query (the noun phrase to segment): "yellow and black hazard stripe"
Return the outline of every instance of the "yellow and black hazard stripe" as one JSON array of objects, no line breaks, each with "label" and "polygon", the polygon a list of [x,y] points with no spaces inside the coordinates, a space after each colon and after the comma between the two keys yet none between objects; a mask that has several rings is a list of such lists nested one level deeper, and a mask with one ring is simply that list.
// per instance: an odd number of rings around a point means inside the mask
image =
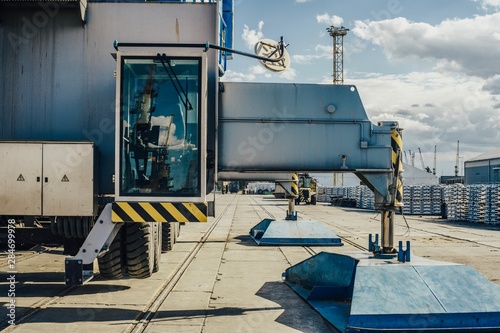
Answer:
[{"label": "yellow and black hazard stripe", "polygon": [[296,197],[297,196],[299,195],[298,180],[298,174],[296,173],[292,173],[291,191],[291,194]]},{"label": "yellow and black hazard stripe", "polygon": [[395,202],[395,206],[401,206],[403,202],[403,187],[402,180],[399,176],[399,172],[403,170],[402,160],[403,144],[401,132],[400,128],[393,128],[391,134],[392,159],[392,164],[394,172],[394,176],[396,177],[397,181]]},{"label": "yellow and black hazard stripe", "polygon": [[208,208],[207,203],[196,203],[186,202],[182,203],[160,202],[114,202],[112,205],[112,222],[197,222],[207,222]]}]

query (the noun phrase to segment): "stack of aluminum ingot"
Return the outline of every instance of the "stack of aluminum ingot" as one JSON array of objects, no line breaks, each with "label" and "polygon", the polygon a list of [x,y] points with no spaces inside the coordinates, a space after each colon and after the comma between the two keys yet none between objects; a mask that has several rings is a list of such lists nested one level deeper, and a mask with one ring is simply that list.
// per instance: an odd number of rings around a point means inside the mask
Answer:
[{"label": "stack of aluminum ingot", "polygon": [[410,215],[441,215],[442,192],[442,188],[438,185],[404,185],[403,190],[403,214]]},{"label": "stack of aluminum ingot", "polygon": [[412,213],[412,202],[413,204],[412,197],[412,187],[410,186],[404,185],[403,188],[403,204],[402,211],[403,215],[411,215]]},{"label": "stack of aluminum ingot", "polygon": [[368,209],[374,209],[374,193],[367,186],[363,185],[364,186],[360,186],[360,190],[359,193],[360,193],[357,207],[359,208]]},{"label": "stack of aluminum ingot", "polygon": [[326,187],[322,185],[318,185],[316,189],[317,193],[316,195],[317,201],[318,202],[326,202],[326,197],[327,187]]},{"label": "stack of aluminum ingot", "polygon": [[[403,214],[408,215],[441,215],[441,205],[443,201],[443,194],[442,187],[438,185],[405,185],[403,188]],[[345,199],[351,199],[356,201],[356,207],[366,209],[374,209],[374,194],[368,187],[363,185],[364,186],[344,187],[339,187],[327,188],[326,192],[330,192],[337,196],[341,196]],[[324,198],[328,203],[330,197],[328,196]]]},{"label": "stack of aluminum ingot", "polygon": [[467,220],[471,222],[478,223],[484,223],[485,221],[486,202],[489,201],[488,189],[488,185],[467,185],[468,195],[468,215]]},{"label": "stack of aluminum ingot", "polygon": [[443,198],[443,188],[438,185],[421,185],[421,190],[420,213],[422,215],[441,215],[441,206]]},{"label": "stack of aluminum ingot", "polygon": [[484,222],[487,224],[493,224],[495,225],[500,224],[500,185],[498,184],[488,185],[487,192],[487,196],[485,213],[485,217]]},{"label": "stack of aluminum ingot", "polygon": [[319,185],[317,188],[317,201],[320,202],[330,202],[332,196],[336,197],[340,197],[343,196],[344,191],[342,187],[338,187],[326,186]]},{"label": "stack of aluminum ingot", "polygon": [[[479,185],[450,185],[443,187],[439,185],[403,185],[403,202],[402,213],[405,215],[441,215],[441,204],[446,203],[446,212],[448,220],[463,221],[491,224],[500,224],[500,184]],[[330,202],[332,196],[355,200],[356,202],[356,207],[366,209],[374,209],[374,193],[366,186],[356,186],[352,187],[321,187],[318,191],[318,201],[323,202]]]},{"label": "stack of aluminum ingot", "polygon": [[412,194],[411,201],[412,199],[412,215],[422,215],[422,186],[416,185],[415,186],[411,186],[412,188],[411,192]]},{"label": "stack of aluminum ingot", "polygon": [[432,211],[432,215],[441,215],[442,213],[442,205],[444,201],[444,186],[438,185],[433,185],[432,188],[431,201]]},{"label": "stack of aluminum ingot", "polygon": [[329,197],[327,201],[329,201],[331,196],[339,197],[343,196],[343,188],[341,187],[330,187],[330,190]]},{"label": "stack of aluminum ingot", "polygon": [[444,198],[446,205],[446,209],[447,219],[451,220],[464,221],[468,220],[468,204],[467,187],[460,185],[445,186],[445,193]]},{"label": "stack of aluminum ingot", "polygon": [[359,186],[350,186],[348,187],[343,187],[343,194],[344,198],[358,199],[359,197]]}]

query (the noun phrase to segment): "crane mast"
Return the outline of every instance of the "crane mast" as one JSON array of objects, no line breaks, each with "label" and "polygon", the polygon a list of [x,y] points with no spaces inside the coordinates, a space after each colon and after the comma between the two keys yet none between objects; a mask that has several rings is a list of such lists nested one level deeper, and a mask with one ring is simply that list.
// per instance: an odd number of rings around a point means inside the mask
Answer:
[{"label": "crane mast", "polygon": [[422,170],[423,170],[427,169],[425,168],[425,164],[422,156],[421,150],[422,149],[418,148],[420,160],[422,168]]},{"label": "crane mast", "polygon": [[436,153],[437,151],[436,146],[435,144],[434,153],[433,169],[433,172],[432,170],[433,175],[436,175]]}]

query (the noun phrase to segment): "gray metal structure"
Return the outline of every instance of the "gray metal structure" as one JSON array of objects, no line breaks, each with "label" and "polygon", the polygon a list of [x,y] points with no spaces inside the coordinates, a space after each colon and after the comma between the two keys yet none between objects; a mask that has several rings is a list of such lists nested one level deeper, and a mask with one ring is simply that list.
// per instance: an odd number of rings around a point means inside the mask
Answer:
[{"label": "gray metal structure", "polygon": [[[9,168],[9,172],[2,175],[1,184],[27,185],[28,181],[16,181],[26,176],[34,184],[29,190],[25,186],[26,205],[18,205],[19,196],[10,195],[9,199],[0,203],[0,224],[12,218],[21,226],[32,225],[27,232],[47,231],[64,242],[65,253],[72,255],[94,243],[93,237],[101,232],[98,226],[92,230],[90,240],[84,241],[95,221],[98,225],[104,218],[96,219],[101,211],[110,222],[139,222],[145,224],[141,228],[131,224],[119,233],[129,237],[128,243],[122,237],[112,244],[113,236],[105,235],[102,245],[93,250],[93,260],[99,254],[101,274],[114,278],[121,277],[126,268],[130,277],[148,277],[158,268],[161,251],[171,250],[175,222],[206,221],[211,203],[205,195],[213,190],[215,175],[215,164],[218,79],[225,66],[223,51],[205,49],[205,45],[226,46],[224,37],[232,17],[232,1],[207,1],[203,3],[159,2],[68,2],[56,1],[42,2],[2,0],[0,4],[0,132],[2,168]],[[147,198],[144,194],[152,189],[143,173],[139,173],[143,187],[134,186],[126,198],[129,202],[116,203],[115,185],[120,181],[119,175],[120,153],[114,147],[130,147],[114,143],[118,140],[128,140],[131,131],[122,128],[121,114],[138,112],[138,105],[122,104],[120,98],[120,56],[115,48],[115,40],[124,42],[163,43],[167,46],[138,50],[132,47],[123,47],[120,54],[154,52],[152,62],[157,53],[168,54],[164,60],[172,56],[189,57],[196,53],[203,64],[198,76],[201,89],[197,90],[192,86],[187,93],[197,100],[198,130],[182,144],[198,157],[183,164],[179,160],[184,151],[177,149],[164,164],[162,176],[164,193],[169,189],[170,198],[156,194],[154,198]],[[72,166],[71,173],[58,175],[56,198],[48,197],[54,176],[47,176],[43,159],[32,164],[29,159],[38,157],[30,153],[29,143],[53,143],[63,163],[69,156],[63,143],[88,142],[95,152],[95,158]],[[91,185],[80,186],[80,192],[66,186],[78,186],[75,175],[92,170]],[[165,74],[156,84],[163,80],[163,90],[158,98],[163,109],[156,112],[160,116],[174,89],[165,89]],[[139,162],[158,162],[155,151],[168,150],[166,142],[162,147],[150,148]],[[140,93],[130,90],[130,101],[149,98],[146,89]],[[187,86],[189,77],[177,73],[184,68],[177,65],[176,80]],[[184,111],[184,126],[191,126],[193,111]],[[137,72],[130,87],[147,77]],[[152,126],[146,122],[134,133],[149,131]],[[184,175],[186,181],[167,183],[180,174]],[[58,211],[39,203],[55,202]],[[16,163],[23,163],[30,171],[19,170]],[[155,111],[155,104],[150,102],[148,113]],[[134,247],[141,249],[139,257],[134,256]],[[176,164],[168,175],[169,163],[174,165],[173,158]],[[171,47],[189,43],[192,47]],[[176,191],[181,187],[188,189],[183,193]],[[114,202],[111,207],[103,209],[108,202]],[[76,269],[81,277],[82,269],[80,265]],[[21,142],[21,149],[17,149],[15,142]],[[185,173],[196,174],[187,179]],[[166,222],[160,228],[156,222]],[[150,93],[155,90],[152,80]]]},{"label": "gray metal structure", "polygon": [[391,194],[388,190],[393,176],[391,133],[398,125],[394,122],[385,122],[375,125],[369,121],[355,86],[338,85],[249,83],[225,82],[220,95],[218,168],[219,176],[234,180],[264,177],[258,173],[267,172],[353,172],[369,183],[381,197],[378,202],[380,206],[391,202]]},{"label": "gray metal structure", "polygon": [[[88,2],[86,25],[75,8],[68,8],[57,2],[47,2],[45,8],[32,3],[28,7],[23,3],[1,1],[0,6],[0,18],[2,25],[0,36],[0,125],[0,140],[37,140],[94,141],[99,153],[99,194],[114,194],[113,180],[115,149],[115,61],[111,55],[116,52],[113,46],[113,40],[151,42],[219,43],[218,3],[124,3]],[[207,108],[209,128],[213,129],[215,125],[218,67],[217,52],[207,52],[208,72],[208,93]],[[207,143],[209,150],[215,150],[215,137],[210,137]],[[43,21],[37,22],[38,17],[47,18]]]},{"label": "gray metal structure", "polygon": [[477,184],[500,183],[500,149],[495,149],[485,153],[468,160],[464,164],[464,168],[465,184]]},{"label": "gray metal structure", "polygon": [[391,151],[390,138],[390,126],[374,126],[368,119],[355,86],[344,86],[300,84],[246,83],[234,82],[226,82],[220,96],[219,123],[219,171],[237,171],[241,172],[254,171],[340,171],[351,172],[361,169],[379,169],[387,171],[391,168],[391,160],[378,158],[382,155],[390,156]]}]

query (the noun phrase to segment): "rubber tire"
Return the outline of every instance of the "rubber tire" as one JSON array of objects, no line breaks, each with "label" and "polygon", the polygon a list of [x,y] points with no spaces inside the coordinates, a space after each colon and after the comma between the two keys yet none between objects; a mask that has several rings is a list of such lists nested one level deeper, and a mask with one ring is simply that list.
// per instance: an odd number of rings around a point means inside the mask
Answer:
[{"label": "rubber tire", "polygon": [[312,205],[316,205],[317,204],[317,200],[316,195],[313,195],[311,198],[311,203]]},{"label": "rubber tire", "polygon": [[135,223],[126,223],[126,240],[125,245],[126,251],[127,267],[128,273],[131,278],[147,278],[151,276],[154,270],[155,253],[154,230],[154,223],[149,223],[135,222]]},{"label": "rubber tire", "polygon": [[124,277],[126,269],[126,262],[124,253],[123,249],[124,227],[122,227],[117,234],[114,239],[110,246],[109,251],[103,256],[98,259],[98,265],[101,276],[108,279],[119,279]]},{"label": "rubber tire", "polygon": [[171,251],[175,242],[175,227],[173,222],[165,222],[167,223],[162,223],[162,237],[161,248],[162,252],[164,252]]},{"label": "rubber tire", "polygon": [[83,235],[83,224],[82,217],[76,217],[76,224],[77,234],[77,238],[86,238]]}]

